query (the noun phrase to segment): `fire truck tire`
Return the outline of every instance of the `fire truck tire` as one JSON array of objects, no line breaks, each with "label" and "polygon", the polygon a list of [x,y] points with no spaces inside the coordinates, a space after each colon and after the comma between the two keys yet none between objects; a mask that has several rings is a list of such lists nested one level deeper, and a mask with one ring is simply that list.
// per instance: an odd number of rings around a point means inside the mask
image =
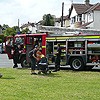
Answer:
[{"label": "fire truck tire", "polygon": [[72,58],[70,62],[71,69],[74,70],[79,71],[84,70],[84,64],[82,58],[78,57],[74,57],[76,58]]},{"label": "fire truck tire", "polygon": [[29,66],[29,64],[27,62],[25,57],[22,57],[21,60],[21,64],[22,68],[28,68]]}]

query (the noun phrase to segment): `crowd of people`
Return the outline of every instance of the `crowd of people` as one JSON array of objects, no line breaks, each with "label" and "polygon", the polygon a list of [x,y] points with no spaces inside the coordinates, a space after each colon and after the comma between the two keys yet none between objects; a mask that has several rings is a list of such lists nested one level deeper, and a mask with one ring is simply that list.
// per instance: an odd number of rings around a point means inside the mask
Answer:
[{"label": "crowd of people", "polygon": [[[46,57],[42,54],[40,45],[36,44],[33,48],[33,49],[29,51],[28,56],[29,57],[31,62],[30,61],[31,65],[31,76],[33,74],[37,75],[37,70],[39,70],[37,67],[42,58],[44,57]],[[18,66],[18,62],[22,49],[21,45],[20,44],[22,41],[21,42],[19,41],[20,39],[16,42],[17,43],[13,45],[13,64],[14,62],[13,68],[17,68]],[[53,72],[56,72],[60,70],[60,66],[61,54],[61,48],[59,42],[57,45],[57,49],[55,55],[56,55],[55,58],[55,70],[54,68]],[[10,40],[6,42],[9,42],[7,43],[9,46],[13,44],[12,43]],[[0,74],[0,79],[2,76],[2,74]]]},{"label": "crowd of people", "polygon": [[[38,63],[41,59],[43,55],[39,49],[39,46],[37,45],[36,44],[35,48],[34,48],[29,52],[29,56],[31,60],[31,74],[38,74],[35,72],[36,68],[36,63]],[[61,48],[59,42],[57,45],[57,52],[54,54],[56,55],[55,60],[55,70],[54,68],[53,72],[56,72],[60,70],[60,66],[61,54]]]}]

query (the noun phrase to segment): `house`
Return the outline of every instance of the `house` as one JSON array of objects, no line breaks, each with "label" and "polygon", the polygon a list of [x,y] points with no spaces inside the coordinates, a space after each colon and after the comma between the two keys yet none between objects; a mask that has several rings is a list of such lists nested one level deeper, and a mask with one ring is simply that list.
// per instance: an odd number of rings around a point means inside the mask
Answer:
[{"label": "house", "polygon": [[[67,27],[66,28],[70,26],[70,20],[68,15],[64,16],[63,17],[63,27]],[[61,27],[61,17],[59,18],[55,18],[55,25],[53,26]]]},{"label": "house", "polygon": [[[100,29],[100,3],[97,3],[92,6],[92,7],[85,11],[83,15],[84,15],[83,18],[85,19],[85,23],[82,24],[82,27],[85,28],[98,29]],[[88,25],[85,25],[86,24]]]},{"label": "house", "polygon": [[31,33],[36,33],[37,29],[36,28],[35,23],[31,23],[29,22],[25,24],[24,23],[21,27],[20,26],[21,30],[28,28],[29,29]]},{"label": "house", "polygon": [[63,16],[64,23],[63,21],[64,24],[64,27],[68,28],[70,25],[70,19],[68,15],[67,16]]},{"label": "house", "polygon": [[85,28],[92,29],[100,29],[100,3],[92,4],[91,5],[89,0],[86,0],[84,4],[78,4],[74,3],[72,4],[69,12],[70,24],[70,28],[84,28],[87,29]]},{"label": "house", "polygon": [[55,18],[55,22],[54,26],[61,27],[61,18]]}]

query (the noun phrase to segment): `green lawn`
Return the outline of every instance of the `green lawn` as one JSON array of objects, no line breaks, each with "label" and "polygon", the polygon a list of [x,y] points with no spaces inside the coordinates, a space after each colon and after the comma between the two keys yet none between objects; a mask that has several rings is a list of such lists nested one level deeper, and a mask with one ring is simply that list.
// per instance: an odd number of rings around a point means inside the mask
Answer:
[{"label": "green lawn", "polygon": [[0,78],[0,100],[100,100],[100,72],[86,71],[85,72],[83,71],[76,72],[69,70],[62,70],[58,72],[54,73],[53,71],[51,74],[45,75],[30,75],[30,70],[28,69],[20,69],[4,68],[0,68],[0,73],[4,74],[2,78]]}]

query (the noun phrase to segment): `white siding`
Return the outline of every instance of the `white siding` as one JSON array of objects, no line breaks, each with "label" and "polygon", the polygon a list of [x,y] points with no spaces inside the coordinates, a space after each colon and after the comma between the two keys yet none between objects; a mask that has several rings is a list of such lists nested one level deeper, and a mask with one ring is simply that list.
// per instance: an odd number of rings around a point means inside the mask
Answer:
[{"label": "white siding", "polygon": [[100,29],[100,11],[94,11],[94,28],[96,29]]},{"label": "white siding", "polygon": [[88,21],[88,13],[86,13],[85,16],[85,23],[89,22]]},{"label": "white siding", "polygon": [[74,23],[76,22],[76,18],[77,14],[74,8],[72,9],[74,10],[72,10],[70,18],[71,18],[70,25],[71,28],[74,28]]},{"label": "white siding", "polygon": [[94,21],[93,20],[93,12],[89,12],[88,15],[88,22]]},{"label": "white siding", "polygon": [[28,27],[31,32],[32,33],[36,33],[37,29],[35,25],[35,27],[29,26]]},{"label": "white siding", "polygon": [[[84,13],[82,14],[82,20],[81,17],[79,15],[78,16],[74,8],[72,10],[70,17],[71,19],[70,19],[70,28],[75,28],[76,26],[75,25],[77,25],[77,22],[81,22],[82,21],[82,24],[85,24],[91,22],[89,25],[87,25],[87,28],[90,28],[90,29],[100,29],[100,11],[95,11],[95,10],[91,11],[85,14]],[[76,24],[75,23],[76,22]],[[78,24],[79,24],[79,23]],[[81,23],[80,24],[81,24]]]},{"label": "white siding", "polygon": [[[85,23],[88,23],[94,21],[94,13],[93,12],[89,12],[84,15],[85,17]],[[91,24],[86,27],[90,28],[93,28],[93,23],[91,23]],[[84,18],[83,17],[83,19],[84,19]]]},{"label": "white siding", "polygon": [[94,26],[94,22],[90,24],[86,26],[86,27],[90,29],[94,29],[93,24]]},{"label": "white siding", "polygon": [[77,14],[74,8],[73,9],[70,17],[73,18],[71,17],[77,16]]},{"label": "white siding", "polygon": [[61,22],[55,22],[55,26],[61,27]]},{"label": "white siding", "polygon": [[86,23],[85,22],[85,14],[82,14],[82,24]]}]

